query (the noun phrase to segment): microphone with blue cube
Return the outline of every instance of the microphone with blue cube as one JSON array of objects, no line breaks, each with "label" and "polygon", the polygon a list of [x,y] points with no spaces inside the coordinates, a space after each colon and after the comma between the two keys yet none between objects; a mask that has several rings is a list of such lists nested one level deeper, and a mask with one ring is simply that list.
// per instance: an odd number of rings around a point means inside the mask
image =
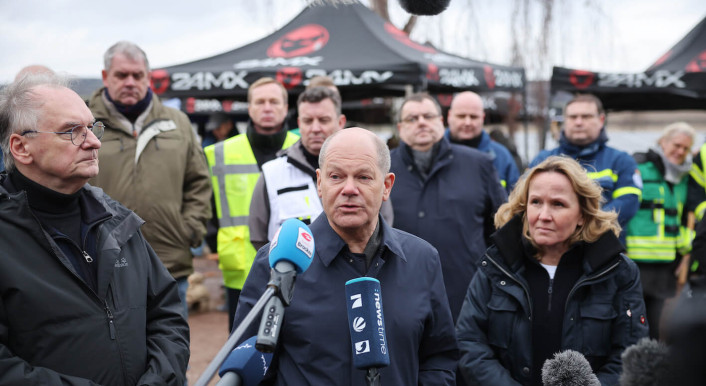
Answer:
[{"label": "microphone with blue cube", "polygon": [[388,348],[385,331],[385,326],[380,283],[377,279],[369,277],[360,277],[346,282],[345,288],[349,326],[351,341],[353,363],[356,368],[366,370],[366,382],[368,386],[380,385],[380,376],[377,370],[390,364]]}]

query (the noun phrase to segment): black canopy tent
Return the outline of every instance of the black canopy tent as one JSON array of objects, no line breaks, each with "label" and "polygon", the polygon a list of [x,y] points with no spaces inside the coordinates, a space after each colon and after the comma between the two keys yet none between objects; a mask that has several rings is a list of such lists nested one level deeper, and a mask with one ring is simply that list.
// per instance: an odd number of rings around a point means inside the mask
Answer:
[{"label": "black canopy tent", "polygon": [[706,109],[706,17],[683,38],[643,73],[606,73],[558,67],[554,67],[551,82],[552,94],[562,91],[574,93],[592,93],[601,99],[607,110],[655,110]]},{"label": "black canopy tent", "polygon": [[489,91],[523,91],[525,83],[524,68],[504,66],[480,62],[443,52],[433,47],[414,42],[404,33],[359,3],[342,5],[312,5],[306,8],[283,28],[262,39],[237,49],[205,59],[155,70],[152,75],[152,89],[162,97],[245,100],[249,84],[264,76],[275,77],[285,85],[291,94],[301,93],[311,77],[322,75],[330,76],[339,88],[345,101],[376,97],[403,95],[408,87],[433,93],[447,93],[462,90]]}]

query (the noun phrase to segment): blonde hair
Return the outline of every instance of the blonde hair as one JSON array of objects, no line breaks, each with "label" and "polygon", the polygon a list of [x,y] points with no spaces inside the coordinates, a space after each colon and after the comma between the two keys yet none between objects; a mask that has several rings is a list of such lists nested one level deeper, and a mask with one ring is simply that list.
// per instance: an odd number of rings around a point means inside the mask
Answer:
[{"label": "blonde hair", "polygon": [[617,220],[617,215],[614,211],[608,212],[601,209],[603,199],[601,187],[594,181],[588,177],[586,170],[577,161],[564,156],[552,156],[524,173],[509,196],[508,202],[502,205],[498,210],[495,216],[495,228],[500,228],[517,215],[523,215],[523,234],[536,248],[537,246],[529,233],[529,228],[526,215],[527,201],[530,183],[534,177],[542,173],[554,172],[562,174],[567,177],[578,199],[581,215],[585,224],[578,227],[568,240],[569,246],[577,241],[594,242],[605,232],[612,231],[617,237],[622,229]]},{"label": "blonde hair", "polygon": [[663,141],[668,140],[675,136],[675,135],[682,134],[686,135],[694,142],[696,135],[695,129],[690,125],[685,122],[681,121],[679,122],[675,122],[668,125],[664,128],[660,137],[657,142],[661,146]]},{"label": "blonde hair", "polygon": [[283,102],[286,106],[288,103],[288,94],[286,88],[280,82],[273,78],[269,77],[264,77],[257,80],[250,85],[248,89],[247,100],[249,104],[251,102],[251,98],[252,90],[261,86],[269,84],[276,84],[281,89],[283,100]]}]

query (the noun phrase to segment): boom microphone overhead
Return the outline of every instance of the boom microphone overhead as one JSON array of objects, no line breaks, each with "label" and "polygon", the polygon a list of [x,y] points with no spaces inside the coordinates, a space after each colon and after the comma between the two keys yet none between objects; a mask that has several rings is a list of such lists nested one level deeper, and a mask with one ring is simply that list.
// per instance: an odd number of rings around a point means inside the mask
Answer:
[{"label": "boom microphone overhead", "polygon": [[[413,15],[428,16],[438,15],[444,11],[450,5],[450,0],[398,0],[399,4],[404,10]],[[334,5],[341,4],[349,4],[357,1],[354,0],[309,0],[309,4],[330,4]]]},{"label": "boom microphone overhead", "polygon": [[443,12],[450,5],[450,0],[399,0],[399,3],[402,8],[409,13],[414,15],[429,16],[437,15]]}]

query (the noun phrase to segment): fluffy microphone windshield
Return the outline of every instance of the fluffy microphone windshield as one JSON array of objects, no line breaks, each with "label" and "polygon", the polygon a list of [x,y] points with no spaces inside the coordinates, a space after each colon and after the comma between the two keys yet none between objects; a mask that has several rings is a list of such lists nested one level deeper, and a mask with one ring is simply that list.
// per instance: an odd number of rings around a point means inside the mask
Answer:
[{"label": "fluffy microphone windshield", "polygon": [[669,351],[667,346],[660,342],[647,338],[643,338],[635,344],[627,348],[621,356],[623,364],[623,371],[620,377],[620,386],[661,386],[672,385],[674,380],[672,377],[673,373],[669,360]]},{"label": "fluffy microphone windshield", "polygon": [[[413,15],[428,16],[437,15],[443,12],[450,5],[450,0],[398,0],[399,4],[404,10]],[[308,0],[308,3],[312,5],[322,5],[329,4],[333,5],[344,4],[351,4],[357,2],[357,0]]]},{"label": "fluffy microphone windshield", "polygon": [[588,361],[581,353],[571,350],[567,350],[555,354],[554,358],[546,360],[542,368],[542,381],[545,386],[600,386],[600,382],[594,373]]}]

